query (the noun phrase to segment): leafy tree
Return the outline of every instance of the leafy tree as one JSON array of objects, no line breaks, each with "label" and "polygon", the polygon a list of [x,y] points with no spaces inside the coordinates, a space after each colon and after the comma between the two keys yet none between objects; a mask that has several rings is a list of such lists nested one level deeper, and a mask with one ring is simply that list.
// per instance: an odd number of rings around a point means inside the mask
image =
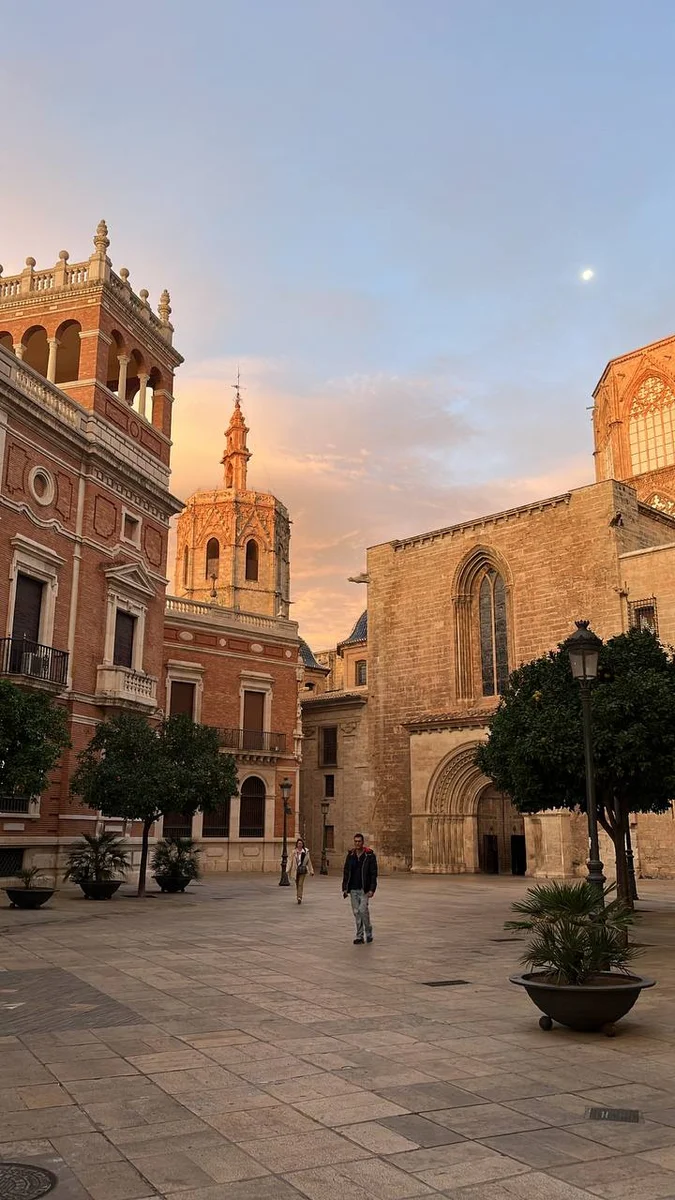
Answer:
[{"label": "leafy tree", "polygon": [[6,680],[0,680],[0,794],[8,795],[37,796],[47,787],[49,774],[56,765],[62,753],[70,744],[67,715],[64,708],[56,704],[52,697],[43,691],[23,689]]},{"label": "leafy tree", "polygon": [[218,731],[211,727],[195,724],[186,716],[170,717],[154,728],[141,714],[123,713],[99,726],[89,744],[80,754],[71,787],[85,805],[107,816],[142,822],[142,842],[138,889],[139,897],[145,893],[149,837],[152,826],[164,813],[177,810],[191,816],[197,809],[210,810],[227,799],[236,791],[237,779],[233,757],[220,753]]},{"label": "leafy tree", "polygon": [[[633,630],[607,641],[600,652],[598,676],[591,693],[592,735],[599,821],[612,840],[615,852],[618,895],[623,902],[631,903],[625,848],[630,812],[663,813],[675,795],[675,659],[650,632]],[[572,677],[567,650],[563,647],[520,667],[511,675],[491,724],[490,740],[478,749],[475,762],[500,790],[508,794],[519,811],[527,814],[551,809],[586,810],[582,720],[579,684]]]}]

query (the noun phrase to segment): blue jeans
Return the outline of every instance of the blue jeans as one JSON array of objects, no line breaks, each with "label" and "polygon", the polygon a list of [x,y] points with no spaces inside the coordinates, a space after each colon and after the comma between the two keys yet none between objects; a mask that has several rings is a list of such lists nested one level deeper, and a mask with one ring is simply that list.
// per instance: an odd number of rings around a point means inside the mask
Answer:
[{"label": "blue jeans", "polygon": [[350,891],[350,898],[353,912],[356,924],[356,931],[357,937],[372,937],[372,926],[369,911],[369,900],[365,892],[362,889]]}]

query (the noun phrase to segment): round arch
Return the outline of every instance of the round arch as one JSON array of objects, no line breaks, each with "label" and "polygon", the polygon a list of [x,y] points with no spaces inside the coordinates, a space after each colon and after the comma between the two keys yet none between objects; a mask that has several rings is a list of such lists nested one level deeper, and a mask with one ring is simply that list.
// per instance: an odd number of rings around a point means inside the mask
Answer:
[{"label": "round arch", "polygon": [[79,376],[79,371],[81,340],[81,324],[75,320],[67,320],[60,325],[56,332],[57,343],[55,381],[57,384],[76,381]]}]

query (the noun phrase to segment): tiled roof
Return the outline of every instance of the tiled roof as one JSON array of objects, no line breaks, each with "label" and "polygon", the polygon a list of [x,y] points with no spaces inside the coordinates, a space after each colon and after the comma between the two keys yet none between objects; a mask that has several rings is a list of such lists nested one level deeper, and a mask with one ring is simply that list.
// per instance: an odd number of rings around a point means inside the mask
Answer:
[{"label": "tiled roof", "polygon": [[328,673],[330,669],[323,666],[317,661],[309,645],[301,638],[299,638],[299,649],[303,664],[307,669],[321,670]]},{"label": "tiled roof", "polygon": [[360,615],[348,637],[343,641],[338,644],[342,647],[350,644],[366,642],[368,634],[368,614],[366,609],[364,612]]}]

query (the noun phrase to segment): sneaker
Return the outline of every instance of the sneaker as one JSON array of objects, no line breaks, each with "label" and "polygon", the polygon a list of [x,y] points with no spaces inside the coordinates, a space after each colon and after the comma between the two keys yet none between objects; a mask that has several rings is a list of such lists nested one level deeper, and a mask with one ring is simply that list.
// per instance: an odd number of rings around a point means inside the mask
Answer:
[{"label": "sneaker", "polygon": [[355,937],[353,944],[356,945],[360,944],[364,944],[364,939],[361,937],[357,937],[356,939]]},{"label": "sneaker", "polygon": [[366,937],[366,942],[368,943],[372,943],[373,941],[373,936],[372,934]]}]

